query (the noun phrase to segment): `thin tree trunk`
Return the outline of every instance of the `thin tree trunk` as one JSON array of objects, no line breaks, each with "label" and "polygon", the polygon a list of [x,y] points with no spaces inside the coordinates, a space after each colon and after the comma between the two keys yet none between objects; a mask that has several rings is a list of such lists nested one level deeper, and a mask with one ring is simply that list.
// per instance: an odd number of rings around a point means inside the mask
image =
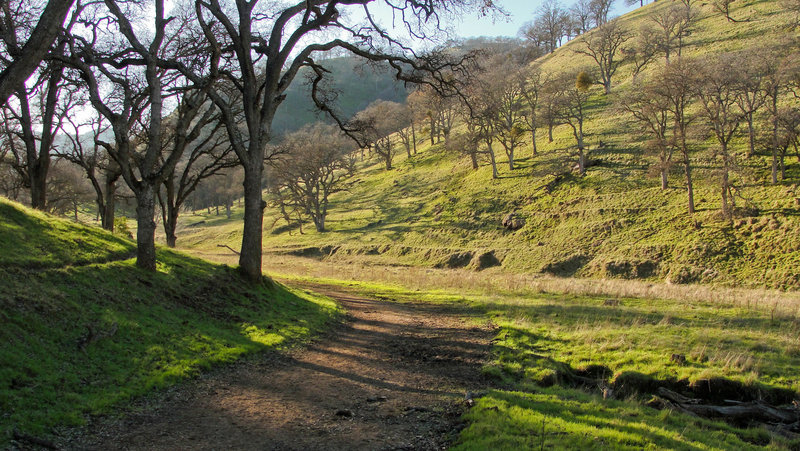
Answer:
[{"label": "thin tree trunk", "polygon": [[478,163],[477,156],[476,152],[473,151],[469,153],[472,165],[472,169],[476,171],[479,167]]},{"label": "thin tree trunk", "polygon": [[747,114],[747,119],[749,139],[749,149],[747,154],[747,158],[751,158],[755,152],[755,136],[753,115],[752,111]]},{"label": "thin tree trunk", "polygon": [[535,156],[538,154],[538,151],[536,139],[536,128],[535,126],[531,128],[532,147],[533,149],[532,155]]},{"label": "thin tree trunk", "polygon": [[684,156],[684,165],[686,181],[687,192],[688,198],[688,211],[691,215],[695,213],[695,208],[693,192],[693,184],[691,172],[691,168],[688,156]]},{"label": "thin tree trunk", "polygon": [[492,177],[493,179],[497,179],[499,178],[496,161],[495,156],[495,154],[492,147],[491,143],[487,144],[489,157],[490,157],[490,161],[492,169]]},{"label": "thin tree trunk", "polygon": [[660,171],[661,177],[661,189],[663,190],[667,190],[668,188],[668,178],[667,169],[666,167],[662,167]]},{"label": "thin tree trunk", "polygon": [[413,154],[416,155],[417,153],[417,141],[414,122],[412,120],[411,124],[412,140],[413,150]]},{"label": "thin tree trunk", "polygon": [[772,105],[771,106],[773,118],[772,119],[772,183],[773,185],[777,184],[778,160],[778,125],[777,102],[778,94],[775,88],[771,94]]}]

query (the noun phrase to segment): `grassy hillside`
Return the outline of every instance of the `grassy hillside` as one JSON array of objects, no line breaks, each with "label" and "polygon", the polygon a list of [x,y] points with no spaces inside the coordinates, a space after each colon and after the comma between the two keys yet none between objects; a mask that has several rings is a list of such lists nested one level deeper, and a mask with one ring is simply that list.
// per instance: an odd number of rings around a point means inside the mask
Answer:
[{"label": "grassy hillside", "polygon": [[[634,278],[675,283],[703,283],[788,289],[800,288],[800,189],[800,163],[788,157],[788,179],[774,186],[769,184],[769,156],[763,153],[745,160],[746,137],[736,137],[733,148],[741,169],[735,177],[747,209],[731,222],[721,219],[718,180],[719,159],[713,156],[713,140],[696,139],[693,158],[697,212],[692,218],[686,213],[686,197],[682,173],[677,165],[669,177],[669,189],[662,191],[658,180],[649,175],[654,159],[646,155],[631,119],[614,110],[613,96],[604,96],[599,87],[594,91],[585,128],[593,165],[583,178],[571,170],[576,161],[571,131],[566,125],[556,128],[553,143],[547,143],[546,130],[539,130],[539,154],[533,158],[530,141],[518,151],[518,169],[508,170],[498,149],[500,179],[492,180],[488,164],[473,172],[467,158],[445,150],[443,143],[419,142],[420,153],[407,160],[401,148],[393,171],[386,172],[375,159],[363,162],[353,189],[335,196],[331,206],[327,233],[316,233],[310,225],[302,233],[287,228],[274,210],[266,209],[265,247],[275,252],[342,260],[379,261],[390,264],[455,267],[481,267],[499,263],[504,270],[581,277]],[[779,9],[779,2],[759,0],[735,1],[733,15],[748,21],[730,24],[707,4],[699,4],[699,19],[683,53],[689,56],[757,45],[784,36],[793,15]],[[212,252],[216,243],[239,246],[241,224],[237,216],[231,221],[210,217],[186,217],[178,245]],[[542,60],[543,69],[554,71],[590,65],[586,59],[573,53],[574,40]],[[631,30],[642,26],[655,9],[668,7],[672,2],[655,2],[620,18]],[[501,225],[502,217],[513,211],[527,221],[519,231],[507,231]],[[614,84],[616,94],[631,88],[630,66],[620,67]]]},{"label": "grassy hillside", "polygon": [[55,426],[79,424],[89,415],[104,413],[132,398],[191,376],[213,365],[231,361],[248,353],[280,347],[313,334],[338,312],[333,302],[276,284],[257,286],[245,284],[234,270],[174,252],[159,249],[157,274],[137,270],[130,256],[134,244],[95,228],[85,227],[47,216],[0,198],[0,344],[0,448],[6,448],[14,430],[38,437],[48,436]]}]

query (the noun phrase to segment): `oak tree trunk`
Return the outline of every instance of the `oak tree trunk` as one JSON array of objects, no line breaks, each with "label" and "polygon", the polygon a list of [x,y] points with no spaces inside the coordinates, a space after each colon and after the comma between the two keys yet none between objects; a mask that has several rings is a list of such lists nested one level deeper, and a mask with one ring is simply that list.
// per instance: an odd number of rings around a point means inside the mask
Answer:
[{"label": "oak tree trunk", "polygon": [[156,225],[154,220],[155,208],[155,188],[152,182],[142,181],[140,188],[135,192],[137,203],[136,211],[137,215],[137,253],[136,266],[142,269],[152,271],[156,271],[155,232]]}]

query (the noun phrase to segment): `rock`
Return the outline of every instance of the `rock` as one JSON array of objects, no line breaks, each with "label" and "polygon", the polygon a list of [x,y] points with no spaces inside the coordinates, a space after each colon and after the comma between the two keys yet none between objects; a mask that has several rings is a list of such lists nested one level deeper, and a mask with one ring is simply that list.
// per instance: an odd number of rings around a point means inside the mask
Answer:
[{"label": "rock", "polygon": [[506,229],[514,231],[520,229],[524,226],[526,222],[524,218],[519,215],[515,213],[509,213],[503,217],[501,223]]},{"label": "rock", "polygon": [[338,409],[335,413],[336,416],[346,418],[352,418],[354,415],[352,411],[353,410],[345,409]]}]

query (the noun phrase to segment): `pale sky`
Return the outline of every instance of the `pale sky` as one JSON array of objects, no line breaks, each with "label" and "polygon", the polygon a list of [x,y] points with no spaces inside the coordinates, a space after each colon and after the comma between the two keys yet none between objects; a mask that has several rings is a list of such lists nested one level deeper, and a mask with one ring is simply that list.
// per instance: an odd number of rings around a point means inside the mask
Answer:
[{"label": "pale sky", "polygon": [[[507,18],[499,17],[493,21],[491,17],[478,17],[474,15],[464,18],[460,24],[456,24],[456,33],[463,37],[494,36],[504,36],[515,37],[522,24],[533,19],[543,0],[497,0],[498,4],[510,14]],[[624,0],[616,0],[613,6],[611,16],[617,16],[633,10],[633,6],[626,6]],[[564,9],[568,9],[573,2],[559,2]]]}]

